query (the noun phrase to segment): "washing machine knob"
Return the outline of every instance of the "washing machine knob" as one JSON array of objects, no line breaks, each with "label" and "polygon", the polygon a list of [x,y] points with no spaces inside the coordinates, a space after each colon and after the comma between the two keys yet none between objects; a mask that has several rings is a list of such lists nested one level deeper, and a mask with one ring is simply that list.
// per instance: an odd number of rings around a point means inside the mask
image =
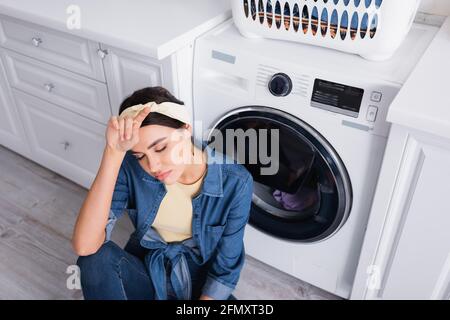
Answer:
[{"label": "washing machine knob", "polygon": [[278,73],[273,75],[269,82],[268,87],[270,92],[275,96],[282,97],[286,96],[290,94],[292,90],[292,82],[290,78],[287,74],[282,73]]}]

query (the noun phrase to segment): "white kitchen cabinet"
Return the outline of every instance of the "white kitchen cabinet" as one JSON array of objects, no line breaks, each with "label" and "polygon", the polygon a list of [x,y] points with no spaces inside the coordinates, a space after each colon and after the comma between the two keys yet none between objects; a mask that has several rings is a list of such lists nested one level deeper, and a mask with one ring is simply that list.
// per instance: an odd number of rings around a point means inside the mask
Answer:
[{"label": "white kitchen cabinet", "polygon": [[100,81],[104,81],[104,76],[103,67],[101,61],[98,57],[99,44],[85,39],[39,25],[0,14],[0,45],[4,47],[40,60]]},{"label": "white kitchen cabinet", "polygon": [[32,150],[32,159],[52,170],[84,186],[90,186],[98,170],[105,144],[105,134],[106,126],[71,112],[65,109],[13,88],[13,94],[24,125],[29,143]]},{"label": "white kitchen cabinet", "polygon": [[0,118],[0,144],[19,153],[30,156],[30,151],[27,143],[22,124],[16,109],[7,80],[6,73],[3,65],[0,59],[0,111],[2,115]]},{"label": "white kitchen cabinet", "polygon": [[21,90],[60,106],[68,110],[99,122],[106,124],[111,115],[107,88],[104,83],[87,78],[52,65],[37,60],[14,52],[10,50],[0,48],[0,55],[3,60],[11,87]]},{"label": "white kitchen cabinet", "polygon": [[102,49],[104,53],[104,65],[110,99],[111,107],[113,115],[117,115],[121,104],[123,100],[137,90],[147,87],[158,86],[162,86],[167,89],[179,99],[185,102],[186,107],[192,111],[191,97],[192,91],[192,65],[193,45],[189,45],[170,56],[160,61],[155,59],[136,54],[120,49],[102,45]]},{"label": "white kitchen cabinet", "polygon": [[362,249],[352,294],[352,299],[450,299],[450,108],[450,97],[448,93],[448,75],[450,71],[450,62],[447,55],[450,50],[450,18],[447,19],[390,107],[388,118],[392,125]]},{"label": "white kitchen cabinet", "polygon": [[163,86],[184,102],[192,114],[192,70],[193,42],[161,60],[109,46],[0,14],[0,76],[1,80],[0,108],[6,116],[0,120],[0,143],[89,189],[96,175],[105,143],[104,137],[107,123],[112,114],[117,115],[121,102],[136,90],[151,86]]},{"label": "white kitchen cabinet", "polygon": [[[104,53],[104,58],[105,72],[110,96],[110,100],[113,114],[117,115],[121,102],[128,96],[138,89],[151,86],[161,86],[163,79],[164,67],[171,68],[168,64],[154,59],[134,54],[120,49],[102,45],[102,49]],[[165,84],[170,86],[170,83]]]},{"label": "white kitchen cabinet", "polygon": [[385,156],[384,165],[380,176],[358,271],[352,296],[355,299],[450,299],[450,157],[450,142],[429,134],[393,124]]}]

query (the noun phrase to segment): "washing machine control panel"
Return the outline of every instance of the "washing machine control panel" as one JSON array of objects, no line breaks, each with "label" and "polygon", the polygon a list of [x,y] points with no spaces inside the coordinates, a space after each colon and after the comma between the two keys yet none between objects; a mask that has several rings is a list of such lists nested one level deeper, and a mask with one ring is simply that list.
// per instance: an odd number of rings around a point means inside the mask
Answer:
[{"label": "washing machine control panel", "polygon": [[279,97],[284,97],[290,94],[292,90],[292,81],[288,75],[284,73],[275,73],[271,78],[268,84],[269,91],[270,91],[272,95]]},{"label": "washing machine control panel", "polygon": [[311,106],[339,113],[356,118],[358,118],[364,94],[364,89],[320,79],[315,79],[311,102]]}]

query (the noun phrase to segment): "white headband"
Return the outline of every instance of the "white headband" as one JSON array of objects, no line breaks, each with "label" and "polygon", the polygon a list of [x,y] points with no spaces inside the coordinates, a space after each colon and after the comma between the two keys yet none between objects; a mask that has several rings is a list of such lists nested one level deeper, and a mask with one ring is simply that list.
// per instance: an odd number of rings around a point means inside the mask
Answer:
[{"label": "white headband", "polygon": [[191,119],[186,107],[182,105],[176,103],[168,102],[164,102],[160,104],[154,102],[150,102],[145,104],[140,104],[129,107],[122,111],[123,112],[119,115],[119,119],[121,118],[128,117],[135,118],[139,113],[142,110],[146,107],[150,107],[150,112],[156,112],[165,115],[169,117],[180,121],[187,124],[191,125]]}]

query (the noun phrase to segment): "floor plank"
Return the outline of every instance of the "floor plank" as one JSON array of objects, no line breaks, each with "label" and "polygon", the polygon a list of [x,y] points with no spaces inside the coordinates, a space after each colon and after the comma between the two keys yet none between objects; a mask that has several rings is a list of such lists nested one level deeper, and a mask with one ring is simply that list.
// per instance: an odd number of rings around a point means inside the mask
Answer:
[{"label": "floor plank", "polygon": [[[70,241],[74,224],[80,207],[87,193],[87,190],[47,169],[5,148],[0,145],[0,299],[82,299],[81,290],[68,290],[66,283],[68,277],[67,268],[75,263],[77,257],[72,250]],[[248,256],[239,283],[234,293],[238,299],[338,299],[335,296],[277,270]],[[131,222],[127,219],[120,219],[113,233],[113,240],[120,245],[124,245],[131,231]]]}]

